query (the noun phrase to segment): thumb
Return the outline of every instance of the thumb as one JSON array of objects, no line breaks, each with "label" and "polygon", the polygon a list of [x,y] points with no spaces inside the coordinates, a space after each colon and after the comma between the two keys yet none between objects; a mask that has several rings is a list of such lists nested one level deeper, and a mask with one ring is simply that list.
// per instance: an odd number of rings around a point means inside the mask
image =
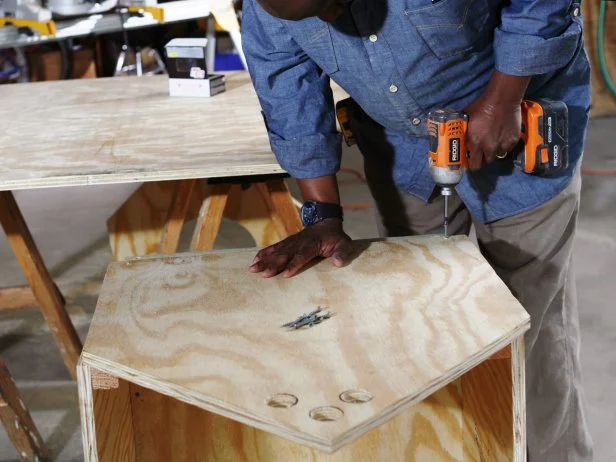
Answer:
[{"label": "thumb", "polygon": [[332,255],[332,262],[334,266],[338,267],[342,267],[349,263],[354,250],[353,242],[350,240],[343,240],[337,247]]}]

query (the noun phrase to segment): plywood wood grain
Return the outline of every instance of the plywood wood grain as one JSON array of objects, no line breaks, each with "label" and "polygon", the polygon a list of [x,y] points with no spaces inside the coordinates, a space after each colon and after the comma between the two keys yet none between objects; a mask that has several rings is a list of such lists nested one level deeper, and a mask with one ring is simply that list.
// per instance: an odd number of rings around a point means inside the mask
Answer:
[{"label": "plywood wood grain", "polygon": [[136,460],[135,453],[135,442],[133,428],[133,419],[130,401],[130,384],[120,380],[117,388],[93,390],[94,417],[96,424],[96,437],[99,462],[132,462]]},{"label": "plywood wood grain", "polygon": [[469,460],[478,461],[505,462],[512,460],[514,436],[513,425],[513,414],[511,394],[505,390],[512,390],[511,367],[511,359],[498,359],[484,362],[467,373],[462,377],[461,382],[465,426],[467,433],[464,440],[465,449]]},{"label": "plywood wood grain", "polygon": [[[259,104],[247,71],[226,74],[227,91],[212,98],[193,98],[169,97],[167,76],[154,76],[143,79],[135,77],[47,82],[0,86],[0,119],[2,123],[0,134],[0,148],[4,161],[0,166],[0,190],[30,189],[43,187],[135,182],[268,174],[283,172],[271,151]],[[333,84],[335,100],[346,97],[346,92]]]},{"label": "plywood wood grain", "polygon": [[[325,260],[294,278],[267,280],[246,271],[255,253],[250,250],[139,259],[110,265],[82,357],[85,363],[108,373],[214,413],[329,453],[351,442],[419,402],[504,347],[528,329],[529,317],[470,241],[463,237],[447,239],[434,236],[374,242],[358,242],[358,257],[346,267],[338,270]],[[279,326],[321,304],[334,312],[333,318],[311,329],[289,332]],[[355,406],[341,401],[340,392],[358,387],[373,394],[371,402]],[[310,419],[310,412],[321,406],[337,406],[344,414],[336,421],[326,422]],[[292,393],[299,401],[291,408],[268,407],[267,398],[276,393]]]},{"label": "plywood wood grain", "polygon": [[458,379],[347,446],[334,453],[330,454],[295,443],[273,434],[234,421],[136,385],[131,386],[137,461],[164,462],[172,460],[176,462],[192,461],[223,462],[345,462],[368,461],[413,462],[460,461],[470,462],[481,459],[465,459],[461,435],[463,431],[461,384]]},{"label": "plywood wood grain", "polygon": [[247,73],[242,72],[227,76],[227,91],[212,98],[169,98],[166,75],[147,78],[122,78],[34,83],[0,87],[0,119],[3,125],[0,135],[0,148],[4,161],[0,166],[0,190],[31,189],[41,187],[117,183],[275,173],[282,172],[271,151],[257,99]]}]

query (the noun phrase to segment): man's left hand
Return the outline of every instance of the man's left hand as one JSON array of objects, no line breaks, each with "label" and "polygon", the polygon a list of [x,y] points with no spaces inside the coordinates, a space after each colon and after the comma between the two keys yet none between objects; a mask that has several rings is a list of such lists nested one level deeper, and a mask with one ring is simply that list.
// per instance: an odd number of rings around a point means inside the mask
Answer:
[{"label": "man's left hand", "polygon": [[495,71],[488,86],[482,95],[465,109],[469,117],[469,123],[467,135],[467,147],[470,152],[469,169],[474,171],[480,169],[483,164],[493,162],[497,156],[501,157],[512,151],[520,140],[521,128],[521,103],[530,79],[529,77],[523,77],[511,76]]}]

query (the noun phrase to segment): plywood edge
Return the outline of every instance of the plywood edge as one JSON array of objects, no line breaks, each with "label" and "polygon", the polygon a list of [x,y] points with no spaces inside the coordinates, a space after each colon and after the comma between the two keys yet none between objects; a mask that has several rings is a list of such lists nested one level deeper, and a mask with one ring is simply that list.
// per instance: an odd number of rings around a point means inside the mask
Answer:
[{"label": "plywood edge", "polygon": [[292,430],[263,416],[246,415],[243,410],[204,396],[186,388],[148,376],[140,372],[91,354],[86,351],[82,352],[82,358],[94,368],[109,374],[196,406],[202,409],[259,429],[270,432],[300,444],[314,448],[327,453],[332,453],[354,441],[375,428],[423,400],[438,390],[446,386],[523,335],[530,328],[530,317],[506,335],[500,338],[462,364],[453,368],[445,375],[427,385],[411,396],[394,404],[380,413],[374,418],[332,439],[318,438],[300,431]]},{"label": "plywood edge", "polygon": [[527,458],[526,416],[525,373],[525,356],[524,337],[520,336],[512,342],[511,375],[512,373],[513,417],[513,433],[514,453],[513,462],[526,462]]},{"label": "plywood edge", "polygon": [[[250,248],[220,249],[204,251],[196,251],[184,252],[162,255],[158,254],[126,257],[123,261],[112,262],[109,266],[120,266],[128,262],[133,262],[137,263],[155,260],[174,259],[178,259],[182,260],[209,255],[225,255],[250,252],[257,252],[264,247],[258,246]],[[477,252],[476,257],[482,257],[478,249],[467,236],[452,236],[447,238],[437,235],[422,235],[418,236],[411,236],[361,239],[352,240],[359,245],[386,242],[410,242],[415,243],[421,241],[429,242],[432,241],[449,242],[453,241],[466,242],[472,245]]]},{"label": "plywood edge", "polygon": [[166,171],[148,172],[106,173],[105,172],[79,175],[75,175],[9,180],[3,181],[0,190],[13,191],[31,189],[37,189],[53,187],[82,186],[136,183],[156,181],[185,180],[199,178],[216,178],[234,176],[244,176],[278,174],[287,173],[278,165],[272,162],[264,164],[256,164],[249,166],[226,168],[198,168],[179,171],[175,170]]},{"label": "plywood edge", "polygon": [[90,373],[91,377],[91,386],[93,390],[100,390],[117,389],[119,386],[119,379],[112,375],[107,374],[96,369],[91,369]]},{"label": "plywood edge", "polygon": [[83,358],[81,358],[77,365],[78,392],[82,434],[82,440],[85,462],[98,462],[98,456],[96,440],[96,434],[94,414],[94,406],[93,393],[91,385],[91,371],[90,366],[84,363]]}]

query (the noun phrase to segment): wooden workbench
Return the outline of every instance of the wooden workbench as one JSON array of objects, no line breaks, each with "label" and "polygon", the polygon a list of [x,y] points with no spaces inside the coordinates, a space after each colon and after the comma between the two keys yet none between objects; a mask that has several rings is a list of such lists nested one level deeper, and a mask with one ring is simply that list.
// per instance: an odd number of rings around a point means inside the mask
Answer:
[{"label": "wooden workbench", "polygon": [[227,91],[212,98],[169,98],[166,75],[141,79],[121,78],[0,86],[0,119],[2,126],[0,133],[0,148],[3,160],[0,164],[0,191],[60,186],[88,185],[283,173],[271,151],[257,99],[246,72],[227,75]]},{"label": "wooden workbench", "polygon": [[[341,269],[324,259],[293,278],[264,279],[246,270],[256,251],[251,249],[133,259],[112,264],[108,269],[83,353],[78,377],[85,461],[146,462],[168,461],[249,462],[341,462],[364,461],[418,462],[459,461],[522,462],[526,460],[523,333],[529,328],[529,316],[467,237],[426,236],[375,241],[357,241],[354,259]],[[298,330],[281,329],[282,325],[319,305],[332,312],[334,316],[311,328]],[[510,354],[494,358],[494,354],[510,345]]]}]

